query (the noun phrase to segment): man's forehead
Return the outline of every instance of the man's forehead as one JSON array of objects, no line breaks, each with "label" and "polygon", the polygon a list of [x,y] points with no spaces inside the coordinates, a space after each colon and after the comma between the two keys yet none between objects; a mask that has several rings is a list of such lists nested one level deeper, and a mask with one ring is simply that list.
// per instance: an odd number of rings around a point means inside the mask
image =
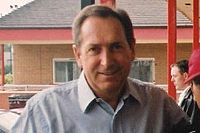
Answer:
[{"label": "man's forehead", "polygon": [[171,68],[171,74],[176,75],[181,74],[179,68],[176,66],[175,66]]},{"label": "man's forehead", "polygon": [[174,65],[171,69],[171,70],[178,71],[180,70],[178,66]]},{"label": "man's forehead", "polygon": [[[106,33],[110,33],[109,32],[113,33],[111,32],[117,33],[118,36],[120,32],[121,33],[125,35],[125,33],[123,31],[123,26],[118,19],[117,19],[113,17],[109,17],[103,18],[105,17],[99,17],[93,16],[88,18],[82,23],[80,32],[81,36],[88,33],[93,32],[93,34],[91,35],[93,35],[99,31],[103,31],[103,32],[99,32],[98,35],[102,34],[101,33],[105,36],[106,34],[104,35],[103,33],[105,30],[103,29],[106,29],[107,27],[107,29]],[[107,34],[107,36],[109,35],[111,34]],[[81,39],[83,39],[82,37]]]}]

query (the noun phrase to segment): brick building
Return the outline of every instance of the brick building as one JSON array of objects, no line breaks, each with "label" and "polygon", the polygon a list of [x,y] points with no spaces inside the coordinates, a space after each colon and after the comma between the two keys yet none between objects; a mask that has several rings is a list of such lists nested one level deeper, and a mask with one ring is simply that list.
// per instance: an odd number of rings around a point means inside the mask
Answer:
[{"label": "brick building", "polygon": [[[14,84],[54,84],[67,81],[77,77],[79,71],[77,68],[73,59],[72,47],[71,24],[76,14],[80,11],[81,5],[80,0],[36,0],[5,16],[0,19],[0,44],[13,44],[13,68]],[[167,84],[167,14],[167,2],[164,0],[150,0],[146,1],[140,0],[116,0],[116,6],[126,10],[131,18],[135,29],[134,33],[136,38],[136,56],[139,61],[149,61],[150,67],[148,67],[152,73],[150,75],[152,81],[158,84]],[[177,11],[178,40],[177,49],[177,60],[183,59],[187,59],[191,53],[192,47],[192,25],[189,19],[186,18],[181,12]],[[95,0],[97,4],[98,0]]]}]

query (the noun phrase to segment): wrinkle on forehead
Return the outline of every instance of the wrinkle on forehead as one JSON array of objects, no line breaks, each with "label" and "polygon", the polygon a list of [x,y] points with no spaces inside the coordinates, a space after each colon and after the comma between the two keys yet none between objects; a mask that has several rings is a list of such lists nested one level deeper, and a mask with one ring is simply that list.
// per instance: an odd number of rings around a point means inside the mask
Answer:
[{"label": "wrinkle on forehead", "polygon": [[[81,34],[82,38],[81,42],[84,41],[88,41],[95,43],[93,44],[97,44],[100,42],[95,42],[101,38],[101,43],[106,42],[113,41],[115,39],[122,39],[126,41],[127,42],[123,28],[120,22],[120,21],[113,17],[102,18],[100,17],[93,16],[88,18],[87,18],[82,25],[81,30]],[[94,37],[88,37],[92,34],[93,36]],[[111,40],[104,40],[106,39],[110,38],[109,39]],[[84,38],[88,38],[86,39],[88,40],[84,40]],[[108,30],[105,30],[106,29]],[[89,38],[89,40],[88,39]]]}]

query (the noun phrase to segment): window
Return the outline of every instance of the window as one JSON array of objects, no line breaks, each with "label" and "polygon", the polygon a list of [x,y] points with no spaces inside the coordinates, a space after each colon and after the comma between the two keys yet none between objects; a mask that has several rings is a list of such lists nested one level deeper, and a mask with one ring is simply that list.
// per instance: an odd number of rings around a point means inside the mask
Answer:
[{"label": "window", "polygon": [[[63,83],[71,80],[78,79],[79,75],[80,75],[81,71],[78,67],[76,61],[73,59],[59,58],[55,58],[57,59],[53,59],[53,80],[55,84]],[[138,58],[132,62],[131,69],[129,76],[146,82],[154,82],[155,80],[155,66],[154,59],[152,58]]]},{"label": "window", "polygon": [[138,58],[132,62],[131,69],[129,76],[133,78],[134,78],[147,82],[154,82],[155,80],[155,67],[154,58]]},{"label": "window", "polygon": [[79,76],[81,72],[81,71],[78,67],[76,61],[73,59],[59,58],[61,59],[58,58],[54,59],[53,60],[53,82],[57,84],[66,82],[72,80],[77,79]]}]

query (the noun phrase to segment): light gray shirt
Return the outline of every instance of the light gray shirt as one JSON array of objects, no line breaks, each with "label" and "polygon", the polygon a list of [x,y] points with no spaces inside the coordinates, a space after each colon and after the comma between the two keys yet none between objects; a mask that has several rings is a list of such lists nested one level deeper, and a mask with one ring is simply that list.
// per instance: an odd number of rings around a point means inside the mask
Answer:
[{"label": "light gray shirt", "polygon": [[113,110],[111,106],[102,99],[95,96],[88,85],[83,73],[82,73],[79,79],[54,88],[48,89],[36,95],[29,100],[24,111],[13,127],[10,133],[172,133],[176,129],[180,131],[178,128],[185,131],[186,125],[186,116],[172,99],[168,97],[166,93],[159,88],[128,77],[127,82],[126,92],[119,101],[118,105],[116,110]]}]

